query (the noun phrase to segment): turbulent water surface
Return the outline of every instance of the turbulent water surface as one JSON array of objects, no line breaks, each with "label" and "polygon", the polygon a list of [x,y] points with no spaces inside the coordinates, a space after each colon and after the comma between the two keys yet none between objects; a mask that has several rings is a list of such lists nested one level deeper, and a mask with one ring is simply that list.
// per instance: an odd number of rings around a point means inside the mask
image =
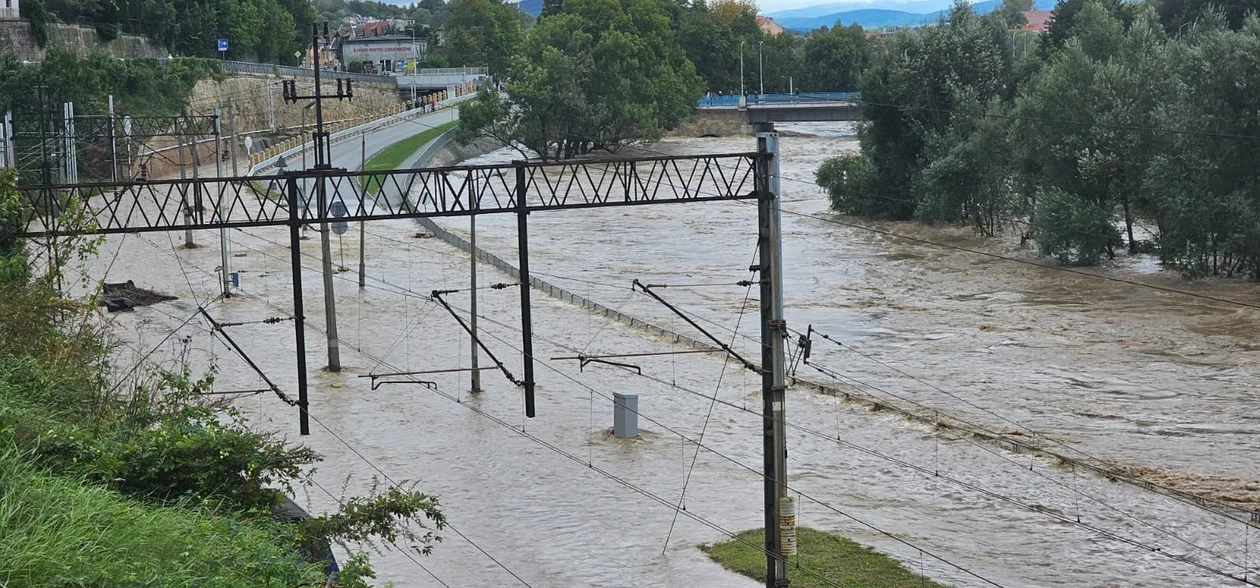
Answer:
[{"label": "turbulent water surface", "polygon": [[[650,380],[616,368],[551,358],[596,353],[660,352],[680,349],[535,292],[538,417],[524,420],[520,392],[497,371],[483,371],[484,394],[472,395],[467,372],[420,376],[438,387],[396,383],[372,389],[363,374],[468,367],[469,339],[445,310],[424,298],[433,290],[467,287],[468,258],[400,221],[367,227],[368,288],[359,290],[353,270],[335,279],[344,372],[311,377],[312,433],[305,441],[327,456],[302,499],[319,512],[387,477],[438,495],[451,523],[432,556],[413,561],[396,550],[376,557],[380,580],[414,587],[515,585],[505,567],[533,586],[756,586],[710,562],[695,546],[761,525],[761,417],[758,377],[716,357],[696,354],[634,358]],[[1254,412],[1257,313],[1246,308],[899,239],[889,232],[1032,261],[1012,243],[980,241],[966,232],[831,216],[811,174],[825,157],[856,146],[844,128],[802,125],[782,138],[786,318],[791,328],[813,327],[845,346],[815,340],[812,362],[872,395],[911,401],[993,430],[1033,435],[1081,454],[1152,472],[1171,484],[1241,501],[1255,500],[1259,419]],[[1238,582],[1124,541],[1131,540],[1237,576],[1256,563],[1244,525],[1169,498],[949,434],[804,389],[789,390],[789,467],[803,525],[836,531],[890,554],[937,580],[963,586],[1029,586],[1235,586]],[[757,292],[733,284],[748,278],[755,247],[755,207],[743,202],[537,213],[530,217],[531,269],[555,284],[663,326],[695,333],[667,309],[629,288],[632,279],[674,286],[659,291],[744,354],[757,358]],[[151,363],[186,357],[199,369],[216,362],[219,391],[259,388],[262,380],[195,319],[180,327],[201,303],[219,320],[244,322],[292,314],[285,230],[250,229],[230,235],[242,296],[216,301],[218,247],[184,250],[162,234],[111,238],[89,273],[176,294],[180,300],[110,317],[121,340],[120,373],[157,345]],[[292,323],[230,327],[228,332],[285,392],[295,393]],[[521,375],[518,292],[511,288],[478,293],[486,342],[514,375]],[[1140,258],[1090,272],[1255,303],[1251,284],[1182,282]],[[318,238],[303,242],[308,357],[313,367],[325,365]],[[235,400],[252,425],[297,438],[297,411],[267,393]],[[627,442],[609,437],[613,391],[640,392],[642,439]],[[481,217],[478,243],[507,259],[516,259],[515,217]],[[752,138],[669,140],[653,148],[668,153],[748,151]],[[335,263],[358,266],[354,231],[333,242]],[[672,520],[693,459],[683,515]],[[461,313],[468,306],[468,292],[447,295]],[[510,279],[482,268],[482,286]],[[501,151],[477,162],[506,161],[514,155]],[[797,373],[822,381],[828,376],[801,366]],[[467,220],[441,224],[466,233]],[[218,235],[205,232],[198,240],[215,245]]]}]

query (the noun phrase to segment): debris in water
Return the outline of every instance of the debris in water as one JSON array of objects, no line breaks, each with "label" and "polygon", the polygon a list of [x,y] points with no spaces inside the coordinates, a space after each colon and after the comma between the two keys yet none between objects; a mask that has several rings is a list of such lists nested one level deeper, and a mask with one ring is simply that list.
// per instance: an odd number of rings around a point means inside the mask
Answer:
[{"label": "debris in water", "polygon": [[131,279],[124,283],[105,283],[100,297],[97,304],[104,306],[110,312],[117,312],[131,310],[138,306],[147,306],[170,300],[175,300],[176,297],[163,294],[137,287]]}]

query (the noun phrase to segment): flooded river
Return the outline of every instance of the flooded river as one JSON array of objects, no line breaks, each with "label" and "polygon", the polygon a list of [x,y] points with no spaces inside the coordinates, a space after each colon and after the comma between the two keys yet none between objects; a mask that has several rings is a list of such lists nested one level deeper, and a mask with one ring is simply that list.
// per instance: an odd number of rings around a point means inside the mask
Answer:
[{"label": "flooded river", "polygon": [[[410,222],[371,224],[367,230],[368,288],[359,290],[353,270],[335,280],[344,372],[311,377],[312,436],[302,439],[326,455],[313,480],[334,495],[363,493],[382,474],[437,495],[455,529],[419,566],[396,551],[375,556],[380,580],[405,585],[518,586],[505,567],[533,586],[756,586],[755,582],[722,570],[695,547],[761,524],[761,419],[736,407],[760,408],[759,378],[716,357],[695,354],[634,358],[650,380],[616,368],[550,359],[586,353],[645,353],[678,348],[539,294],[533,298],[539,392],[537,419],[523,419],[520,392],[496,371],[483,371],[484,394],[470,395],[468,373],[432,374],[438,389],[391,383],[372,390],[364,373],[468,367],[469,339],[445,310],[423,298],[433,290],[467,287],[467,257],[433,239],[420,239]],[[782,140],[786,319],[797,330],[811,324],[849,349],[816,339],[812,362],[881,398],[894,395],[1006,433],[1029,429],[1080,454],[1161,473],[1162,479],[1246,500],[1260,490],[1255,462],[1260,419],[1254,412],[1255,311],[901,240],[830,222],[838,221],[1031,260],[1011,243],[981,241],[962,231],[831,217],[811,175],[825,156],[857,146],[842,129],[800,127]],[[789,470],[803,525],[838,532],[892,555],[936,580],[960,585],[1049,586],[1240,586],[1238,582],[1124,541],[1131,540],[1234,575],[1257,564],[1245,526],[1183,502],[975,442],[803,389],[789,390]],[[694,332],[660,305],[630,290],[631,279],[675,285],[659,292],[756,359],[756,292],[733,284],[747,278],[755,247],[755,208],[747,204],[706,204],[537,213],[530,218],[531,269],[546,280],[635,316],[690,334]],[[289,255],[283,228],[233,232],[234,268],[242,272],[241,296],[216,301],[218,247],[184,251],[162,233],[111,238],[89,273],[177,294],[180,300],[111,317],[120,340],[119,370],[127,368],[205,304],[218,320],[246,322],[291,313]],[[170,362],[181,348],[195,366],[219,365],[218,391],[261,387],[261,379],[192,319],[152,359]],[[295,393],[292,324],[232,326],[230,334],[286,392]],[[484,289],[478,297],[487,344],[517,377],[521,363],[517,290]],[[1250,303],[1258,301],[1253,284],[1184,283],[1137,258],[1096,272]],[[303,242],[308,357],[313,367],[325,364],[318,238]],[[297,438],[297,411],[265,394],[235,401],[253,425]],[[642,439],[627,442],[608,436],[613,391],[640,392]],[[515,218],[487,216],[478,220],[478,244],[506,259],[516,259]],[[669,140],[654,148],[671,153],[749,151],[752,138]],[[686,493],[686,512],[709,524],[680,515],[666,547],[674,510],[677,501],[694,452],[702,430],[703,442]],[[354,231],[333,241],[334,261],[357,267],[357,239]],[[317,511],[335,507],[335,499],[314,486],[299,498]],[[507,281],[507,276],[482,268],[481,285]],[[459,310],[467,309],[467,292],[448,295]],[[511,153],[491,153],[478,163],[512,159]],[[466,233],[468,223],[458,219],[442,225]],[[799,374],[820,381],[827,376],[801,368]],[[205,232],[198,240],[215,245],[218,235]],[[706,419],[715,390],[721,402]]]}]

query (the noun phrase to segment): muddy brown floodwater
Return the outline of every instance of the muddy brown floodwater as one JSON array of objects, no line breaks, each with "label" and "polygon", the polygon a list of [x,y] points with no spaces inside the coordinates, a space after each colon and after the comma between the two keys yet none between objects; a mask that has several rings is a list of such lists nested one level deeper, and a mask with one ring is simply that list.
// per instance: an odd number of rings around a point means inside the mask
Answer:
[{"label": "muddy brown floodwater", "polygon": [[[517,582],[470,541],[533,586],[756,586],[708,561],[695,547],[724,537],[715,528],[681,515],[666,548],[674,511],[648,495],[677,502],[695,446],[679,437],[704,438],[686,494],[686,512],[732,532],[761,525],[760,418],[723,403],[710,410],[710,396],[757,411],[758,378],[707,354],[648,357],[635,362],[657,382],[614,368],[550,360],[585,348],[590,353],[661,352],[675,347],[563,303],[535,294],[539,395],[537,419],[522,419],[520,393],[495,371],[483,372],[486,393],[470,395],[467,374],[435,374],[438,391],[397,383],[374,390],[359,376],[370,372],[467,367],[469,342],[450,316],[421,295],[467,285],[467,258],[433,239],[417,239],[411,222],[391,222],[367,227],[368,288],[359,291],[353,271],[336,275],[344,372],[312,377],[313,435],[303,440],[328,456],[313,478],[333,495],[362,493],[381,472],[436,494],[455,528],[421,564],[449,586],[511,586]],[[915,243],[836,224],[841,222],[1032,260],[1016,243],[981,240],[964,231],[833,217],[811,176],[823,158],[857,146],[844,127],[798,126],[782,139],[786,318],[793,329],[812,325],[846,347],[815,341],[813,362],[880,398],[894,395],[1003,432],[1033,431],[1076,452],[1147,472],[1162,481],[1245,504],[1257,502],[1255,376],[1257,312],[1245,308]],[[789,395],[789,470],[803,525],[836,531],[897,557],[914,569],[954,586],[990,586],[960,567],[1003,586],[1243,586],[1214,571],[1255,578],[1254,533],[1241,523],[1161,495],[1003,450],[796,387]],[[661,294],[713,326],[741,352],[756,356],[756,292],[732,284],[747,277],[755,246],[755,210],[750,204],[708,204],[537,213],[530,217],[532,270],[550,282],[657,324],[690,333],[683,321],[629,287],[632,279],[673,284]],[[204,304],[221,320],[250,321],[291,312],[285,230],[251,229],[232,234],[234,262],[242,274],[242,296],[214,302],[218,249],[179,250],[163,234],[110,238],[88,274],[179,295],[179,300],[109,317],[122,343],[116,359],[122,372]],[[262,381],[193,319],[152,358],[169,362],[181,348],[197,369],[219,364],[218,390],[258,387]],[[293,394],[292,326],[286,323],[235,327],[231,334],[281,387]],[[521,362],[516,290],[484,290],[479,298],[487,344],[518,375]],[[1143,257],[1088,271],[1250,303],[1260,302],[1253,284],[1219,282],[1184,283]],[[318,239],[303,242],[308,356],[313,366],[324,365]],[[253,426],[296,437],[296,412],[267,394],[236,401]],[[643,438],[624,442],[609,438],[612,391],[639,391]],[[516,259],[514,217],[485,216],[478,220],[478,244],[507,259]],[[413,587],[440,584],[396,550],[376,557],[380,580]],[[752,138],[669,140],[653,148],[672,153],[749,151]],[[334,240],[334,260],[355,267],[357,239]],[[317,511],[335,507],[335,499],[313,486],[302,499]],[[482,268],[481,284],[508,281],[504,275]],[[444,227],[466,233],[466,220],[444,221]],[[461,311],[468,306],[464,293],[451,295]],[[477,162],[511,160],[504,151]]]}]

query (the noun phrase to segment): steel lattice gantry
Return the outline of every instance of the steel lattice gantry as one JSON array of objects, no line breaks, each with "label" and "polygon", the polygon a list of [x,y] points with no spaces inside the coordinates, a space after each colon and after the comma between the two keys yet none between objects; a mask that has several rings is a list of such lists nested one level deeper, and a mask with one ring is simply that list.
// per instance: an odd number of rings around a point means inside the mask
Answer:
[{"label": "steel lattice gantry", "polygon": [[[520,162],[510,164],[398,170],[383,172],[349,172],[342,170],[311,170],[272,176],[19,187],[25,203],[32,212],[32,220],[19,237],[42,238],[87,234],[110,234],[288,225],[297,220],[307,223],[363,221],[537,211],[682,202],[756,199],[756,164],[763,156],[753,152],[715,155],[611,159],[558,163]],[[331,217],[328,206],[318,206],[313,187],[323,181],[328,204],[341,201],[347,215]],[[297,199],[290,196],[288,186],[296,186]]]},{"label": "steel lattice gantry", "polygon": [[260,177],[208,178],[135,182],[20,186],[18,190],[29,213],[29,222],[16,237],[49,240],[67,236],[288,226],[291,238],[299,401],[301,435],[309,433],[299,238],[303,225],[414,218],[516,213],[518,230],[524,362],[525,413],[532,418],[535,414],[527,219],[529,212],[600,207],[692,202],[772,199],[769,177],[774,153],[762,150],[748,153],[604,159],[554,163],[536,162],[363,172],[324,168]]}]

